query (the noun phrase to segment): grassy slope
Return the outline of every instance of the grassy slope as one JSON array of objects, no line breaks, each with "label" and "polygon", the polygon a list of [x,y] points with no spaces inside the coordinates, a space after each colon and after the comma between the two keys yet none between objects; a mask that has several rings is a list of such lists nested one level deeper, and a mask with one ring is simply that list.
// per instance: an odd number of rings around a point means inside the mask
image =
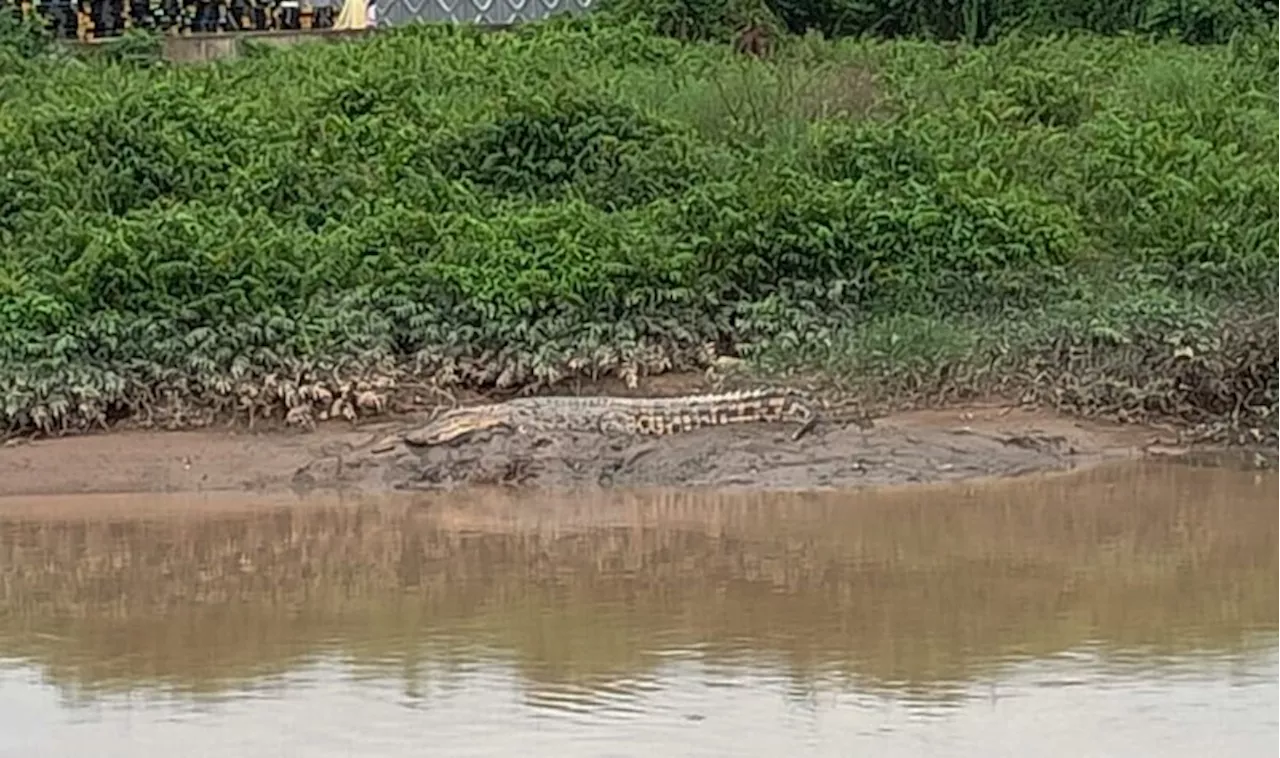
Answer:
[{"label": "grassy slope", "polygon": [[[1011,39],[980,49],[909,42],[792,42],[772,64],[742,60],[724,48],[652,38],[639,27],[583,22],[547,24],[500,36],[448,29],[408,29],[357,44],[304,48],[203,68],[39,61],[0,81],[0,364],[1,420],[16,428],[79,426],[120,412],[295,405],[353,378],[411,372],[444,383],[514,386],[583,373],[653,371],[702,361],[709,341],[747,354],[774,371],[816,366],[849,382],[874,373],[881,388],[978,389],[993,382],[1061,398],[1064,380],[1075,387],[1077,409],[1169,413],[1195,421],[1220,421],[1252,405],[1245,426],[1274,418],[1277,111],[1274,44],[1265,38],[1200,48],[1119,38]],[[1253,320],[1222,323],[1233,305]]]}]

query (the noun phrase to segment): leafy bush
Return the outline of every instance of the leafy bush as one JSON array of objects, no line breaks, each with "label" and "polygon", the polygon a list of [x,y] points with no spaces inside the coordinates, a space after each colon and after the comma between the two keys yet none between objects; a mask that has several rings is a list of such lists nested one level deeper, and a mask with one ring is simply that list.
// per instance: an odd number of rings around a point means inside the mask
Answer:
[{"label": "leafy bush", "polygon": [[1271,0],[1073,0],[813,0],[766,0],[763,10],[741,0],[615,0],[604,8],[623,16],[645,15],[657,31],[684,39],[716,39],[724,36],[726,28],[738,28],[746,17],[775,19],[793,33],[816,31],[829,38],[854,37],[869,35],[894,38],[908,36],[975,43],[992,41],[1016,29],[1044,33],[1084,30],[1106,34],[1129,32],[1173,37],[1189,43],[1219,44],[1275,23],[1277,7]]},{"label": "leafy bush", "polygon": [[572,92],[558,92],[550,99],[537,95],[515,100],[495,121],[467,127],[458,138],[442,141],[435,161],[449,178],[467,181],[497,196],[549,201],[574,191],[609,211],[641,205],[687,190],[706,174],[705,159],[681,132],[646,117],[635,108],[621,103],[591,99]]},{"label": "leafy bush", "polygon": [[21,10],[17,8],[0,9],[0,61],[12,64],[19,60],[30,60],[46,54],[51,50],[52,36],[35,22],[22,17]]},{"label": "leafy bush", "polygon": [[737,33],[750,26],[761,26],[776,32],[782,24],[767,0],[607,0],[595,11],[609,20],[643,18],[655,33],[683,40],[706,40],[729,41]]},{"label": "leafy bush", "polygon": [[1015,33],[979,49],[916,42],[790,40],[769,62],[743,58],[724,45],[677,41],[653,33],[650,22],[579,18],[492,34],[457,28],[407,28],[351,44],[304,47],[206,67],[156,67],[129,56],[45,57],[0,86],[0,422],[14,429],[81,428],[123,415],[190,424],[219,413],[266,414],[292,408],[336,409],[362,391],[402,382],[516,388],[606,372],[626,376],[706,363],[708,345],[733,352],[820,342],[843,329],[913,317],[980,326],[1082,298],[1117,281],[1141,282],[1133,294],[1275,305],[1270,275],[1277,261],[1275,56],[1257,37],[1204,47],[1082,35],[1038,39]]}]

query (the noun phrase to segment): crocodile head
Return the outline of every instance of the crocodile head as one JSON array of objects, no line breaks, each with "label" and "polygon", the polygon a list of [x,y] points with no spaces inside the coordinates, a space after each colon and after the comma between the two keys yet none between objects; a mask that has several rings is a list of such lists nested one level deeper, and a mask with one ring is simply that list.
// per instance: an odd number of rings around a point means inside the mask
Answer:
[{"label": "crocodile head", "polygon": [[484,408],[463,408],[447,412],[427,425],[407,433],[403,438],[406,443],[413,446],[434,446],[454,442],[476,433],[490,430],[507,425],[506,419]]}]

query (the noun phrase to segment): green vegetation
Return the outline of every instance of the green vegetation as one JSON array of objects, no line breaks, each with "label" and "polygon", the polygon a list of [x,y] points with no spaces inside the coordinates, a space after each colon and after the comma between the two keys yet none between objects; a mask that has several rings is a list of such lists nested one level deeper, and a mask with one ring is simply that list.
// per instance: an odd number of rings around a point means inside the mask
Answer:
[{"label": "green vegetation", "polygon": [[643,16],[651,19],[654,31],[684,39],[725,39],[749,24],[799,34],[814,31],[832,39],[868,35],[890,38],[908,36],[946,41],[990,42],[1015,32],[1044,34],[1068,31],[1087,31],[1104,34],[1130,33],[1168,37],[1192,44],[1225,43],[1242,34],[1275,22],[1278,7],[1274,0],[984,0],[604,0],[607,10],[624,18]]},{"label": "green vegetation", "polygon": [[0,422],[12,431],[77,429],[132,415],[183,424],[230,412],[263,415],[397,383],[513,388],[611,372],[625,376],[705,364],[713,346],[771,372],[819,369],[843,384],[907,392],[899,401],[992,390],[1032,394],[1078,410],[1174,417],[1233,433],[1276,430],[1277,64],[1274,26],[1209,45],[1074,33],[1040,38],[1012,32],[989,45],[787,37],[765,62],[737,54],[729,45],[656,36],[651,19],[621,22],[603,17],[548,22],[501,34],[435,26],[397,30],[362,42],[267,52],[234,62],[180,69],[157,64],[142,42],[87,58],[53,54],[6,26],[0,72]]}]

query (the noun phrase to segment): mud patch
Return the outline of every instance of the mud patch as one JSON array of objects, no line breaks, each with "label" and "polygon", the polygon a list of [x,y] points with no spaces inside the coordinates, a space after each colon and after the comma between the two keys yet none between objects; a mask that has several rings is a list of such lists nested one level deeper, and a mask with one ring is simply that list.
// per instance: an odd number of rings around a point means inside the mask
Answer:
[{"label": "mud patch", "polygon": [[438,448],[413,448],[384,441],[423,422],[422,418],[400,417],[357,427],[331,421],[313,432],[222,430],[116,432],[0,445],[0,496],[105,493],[248,491],[260,493],[351,489],[367,491],[452,489],[472,485],[578,489],[647,487],[715,487],[729,489],[785,489],[950,481],[1077,468],[1108,460],[1146,455],[1180,459],[1196,451],[1180,446],[1171,430],[1083,421],[1036,410],[995,405],[897,414],[876,420],[874,429],[820,424],[811,434],[793,442],[794,426],[744,425],[654,439],[613,439],[587,434],[532,437],[497,435],[476,444]]},{"label": "mud patch", "polygon": [[302,467],[292,480],[297,489],[333,488],[432,490],[484,485],[560,488],[708,487],[720,489],[794,489],[937,482],[1062,470],[1138,453],[1137,431],[1092,429],[1063,420],[1004,411],[909,414],[878,421],[873,428],[825,424],[799,440],[793,440],[794,427],[766,425],[714,428],[661,438],[620,438],[584,433],[521,435],[502,433],[456,446],[424,447],[385,444],[319,458]]},{"label": "mud patch", "polygon": [[0,496],[109,493],[237,491],[288,491],[290,476],[308,462],[368,444],[377,434],[371,431],[332,426],[313,433],[288,432],[252,433],[239,430],[161,431],[125,431],[30,441],[13,441],[0,447]]}]

